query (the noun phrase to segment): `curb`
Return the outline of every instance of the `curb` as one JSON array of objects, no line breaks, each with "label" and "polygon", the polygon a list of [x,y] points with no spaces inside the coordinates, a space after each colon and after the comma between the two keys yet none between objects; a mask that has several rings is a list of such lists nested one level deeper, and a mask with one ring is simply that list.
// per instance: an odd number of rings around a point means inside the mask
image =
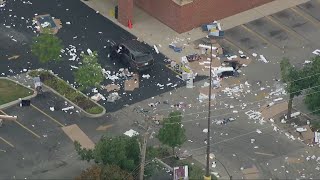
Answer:
[{"label": "curb", "polygon": [[18,99],[11,102],[5,103],[7,104],[0,105],[0,109],[5,109],[11,107],[20,103],[22,99],[23,100],[28,100],[33,98],[37,96],[37,92],[35,90],[28,87],[22,84],[17,81],[15,81],[6,77],[0,77],[0,79],[3,79],[11,81],[28,89],[34,92],[32,95],[27,96],[23,98]]},{"label": "curb", "polygon": [[[87,96],[80,91],[69,85],[70,87],[71,88],[83,95],[85,97],[86,97],[92,102],[103,109],[103,111],[101,113],[97,114],[92,114],[87,112],[83,109],[81,108],[77,105],[65,97],[63,96],[55,90],[48,86],[43,83],[42,84],[43,86],[51,91],[60,97],[67,101],[75,107],[79,109],[80,109],[81,113],[82,113],[87,117],[92,118],[96,118],[101,117],[106,114],[106,109],[101,105],[94,101],[93,101]],[[64,81],[65,83],[65,81],[56,75],[48,71],[50,73],[58,79]],[[33,70],[36,71],[38,70]]]}]

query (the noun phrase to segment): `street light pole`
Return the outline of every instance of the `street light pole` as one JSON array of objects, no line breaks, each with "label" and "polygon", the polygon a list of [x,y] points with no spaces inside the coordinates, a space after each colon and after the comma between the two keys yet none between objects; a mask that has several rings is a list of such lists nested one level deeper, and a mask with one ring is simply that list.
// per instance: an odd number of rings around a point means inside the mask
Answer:
[{"label": "street light pole", "polygon": [[213,52],[212,41],[211,43],[210,60],[209,77],[209,93],[208,114],[208,120],[207,129],[208,127],[207,136],[207,151],[206,168],[206,174],[204,178],[206,180],[211,180],[210,169],[210,127],[211,121],[210,123],[211,109],[211,99],[212,81],[212,56]]}]

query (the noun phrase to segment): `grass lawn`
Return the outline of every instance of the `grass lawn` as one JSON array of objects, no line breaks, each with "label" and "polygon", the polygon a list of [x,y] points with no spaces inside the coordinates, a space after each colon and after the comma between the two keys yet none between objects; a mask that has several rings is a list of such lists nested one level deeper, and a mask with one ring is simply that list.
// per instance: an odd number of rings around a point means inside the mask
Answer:
[{"label": "grass lawn", "polygon": [[26,97],[33,94],[33,91],[22,86],[12,81],[5,79],[0,79],[0,105],[13,101],[17,100],[17,99]]}]

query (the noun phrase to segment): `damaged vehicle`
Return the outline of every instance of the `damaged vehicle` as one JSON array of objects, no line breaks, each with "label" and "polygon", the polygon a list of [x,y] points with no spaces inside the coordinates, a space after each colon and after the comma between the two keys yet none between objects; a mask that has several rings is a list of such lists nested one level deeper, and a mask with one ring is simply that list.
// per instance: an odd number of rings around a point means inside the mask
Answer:
[{"label": "damaged vehicle", "polygon": [[148,70],[153,67],[154,63],[154,59],[151,52],[150,51],[146,44],[143,43],[136,40],[128,40],[130,41],[126,41],[119,44],[115,44],[111,46],[111,51],[110,56],[111,60],[118,61],[127,66],[131,69],[139,72]]}]

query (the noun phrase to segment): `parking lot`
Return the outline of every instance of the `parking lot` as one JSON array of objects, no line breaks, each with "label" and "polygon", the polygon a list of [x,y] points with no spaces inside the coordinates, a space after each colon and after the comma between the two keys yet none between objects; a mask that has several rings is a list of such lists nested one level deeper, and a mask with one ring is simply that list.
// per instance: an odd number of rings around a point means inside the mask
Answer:
[{"label": "parking lot", "polygon": [[[296,65],[302,65],[303,62],[314,56],[315,55],[311,53],[320,46],[319,41],[319,29],[320,27],[319,16],[320,2],[315,0],[277,13],[233,28],[225,32],[225,39],[221,42],[225,47],[227,49],[232,49],[234,54],[238,54],[237,50],[241,50],[247,53],[251,58],[253,53],[264,55],[270,63],[264,65],[265,70],[262,72],[261,77],[269,76],[273,73],[272,69],[278,69],[278,63],[283,57],[287,57]],[[253,72],[257,67],[256,62],[250,64],[253,68],[248,68],[244,70],[248,78],[254,77]]]},{"label": "parking lot", "polygon": [[[0,36],[1,44],[0,59],[2,59],[0,69],[0,76],[14,75],[19,74],[31,69],[44,68],[50,67],[50,69],[60,77],[74,85],[73,73],[75,69],[71,67],[79,67],[80,60],[69,60],[71,56],[69,54],[70,46],[74,46],[76,50],[76,54],[79,56],[81,52],[87,52],[88,47],[93,51],[97,51],[99,56],[99,61],[104,69],[112,74],[118,73],[120,68],[127,67],[119,62],[112,62],[108,56],[109,52],[108,48],[111,41],[117,43],[127,40],[136,39],[133,35],[114,24],[110,21],[81,2],[76,0],[66,1],[55,0],[51,1],[31,1],[32,5],[21,1],[9,1],[4,9],[0,13],[0,21],[3,22],[0,26]],[[106,108],[109,113],[120,109],[127,104],[132,104],[159,94],[166,92],[183,85],[182,81],[176,77],[176,74],[166,67],[165,57],[162,53],[158,54],[149,45],[149,49],[152,53],[155,60],[155,65],[153,69],[140,74],[140,79],[139,88],[132,91],[124,91],[124,79],[116,80],[116,85],[118,82],[122,89],[119,92],[121,99],[113,103],[107,103],[106,101],[100,102]],[[37,59],[30,54],[30,47],[32,42],[32,38],[36,36],[35,30],[35,25],[32,25],[32,20],[36,14],[49,14],[53,17],[60,19],[62,23],[62,27],[56,35],[62,39],[66,53],[61,53],[63,59],[59,62],[51,62],[47,65],[39,63]],[[99,90],[106,98],[110,93],[105,90]],[[101,84],[106,86],[113,82],[107,79]],[[150,74],[150,79],[142,78],[142,74]],[[20,56],[14,60],[7,60],[13,56]],[[159,85],[164,85],[172,83],[172,86],[159,87]],[[89,95],[95,94],[88,90]]]},{"label": "parking lot", "polygon": [[[278,81],[281,77],[279,63],[286,56],[294,65],[301,67],[305,61],[315,56],[312,52],[320,47],[320,20],[320,1],[313,0],[309,2],[239,26],[226,31],[224,39],[218,40],[223,48],[231,55],[239,55],[239,49],[253,60],[248,66],[240,69],[242,74],[238,82],[234,86],[241,84],[246,88],[245,81],[251,85],[243,90],[240,97],[227,97],[224,92],[217,93],[213,112],[211,112],[212,121],[212,136],[211,143],[212,151],[218,159],[222,162],[234,179],[248,178],[250,174],[252,179],[266,179],[271,178],[276,179],[319,178],[318,160],[305,160],[311,157],[319,157],[318,148],[309,147],[298,140],[293,140],[287,137],[286,130],[275,130],[271,122],[267,120],[263,123],[249,119],[245,112],[258,109],[270,100],[266,98],[268,94],[281,87]],[[196,101],[199,94],[196,88],[191,90],[183,88],[175,94],[168,93],[156,99],[141,103],[141,105],[159,101],[169,100],[170,104],[181,102],[186,103],[181,109],[184,113],[182,122],[186,130],[188,140],[181,149],[188,150],[194,157],[205,165],[206,146],[205,142],[207,134],[203,130],[207,128],[207,104]],[[153,114],[167,114],[170,109],[168,105],[159,105]],[[219,120],[232,116],[236,120],[225,125],[216,125],[214,121]],[[305,108],[301,108],[303,97],[299,97],[294,100],[295,107],[304,113],[309,113]],[[217,168],[211,168],[227,179],[227,173],[218,161]],[[258,61],[259,55],[263,55],[270,62],[266,63]],[[252,173],[245,174],[245,169],[251,169]],[[253,53],[257,53],[258,57],[253,57]],[[204,82],[195,86],[202,86]],[[284,94],[283,99],[288,98]]]},{"label": "parking lot", "polygon": [[[89,119],[80,114],[79,110],[75,109],[64,112],[60,109],[70,106],[63,100],[50,92],[46,92],[42,95],[39,95],[35,98],[31,100],[31,106],[22,107],[16,106],[6,109],[0,111],[0,113],[19,117],[16,121],[6,121],[0,129],[0,161],[6,164],[0,167],[0,179],[10,179],[15,178],[19,179],[30,178],[52,178],[56,177],[67,178],[73,178],[82,168],[86,167],[86,163],[80,161],[74,150],[74,146],[72,141],[61,128],[74,124],[78,125],[81,130],[94,142],[98,141],[102,134],[109,132],[116,133],[112,126],[117,130],[117,124],[115,119],[108,115],[99,118]],[[96,130],[100,126],[107,126],[111,128],[100,131]],[[55,107],[55,111],[51,111],[49,107]],[[68,166],[67,170],[62,167]],[[69,167],[71,172],[69,172]]]}]

